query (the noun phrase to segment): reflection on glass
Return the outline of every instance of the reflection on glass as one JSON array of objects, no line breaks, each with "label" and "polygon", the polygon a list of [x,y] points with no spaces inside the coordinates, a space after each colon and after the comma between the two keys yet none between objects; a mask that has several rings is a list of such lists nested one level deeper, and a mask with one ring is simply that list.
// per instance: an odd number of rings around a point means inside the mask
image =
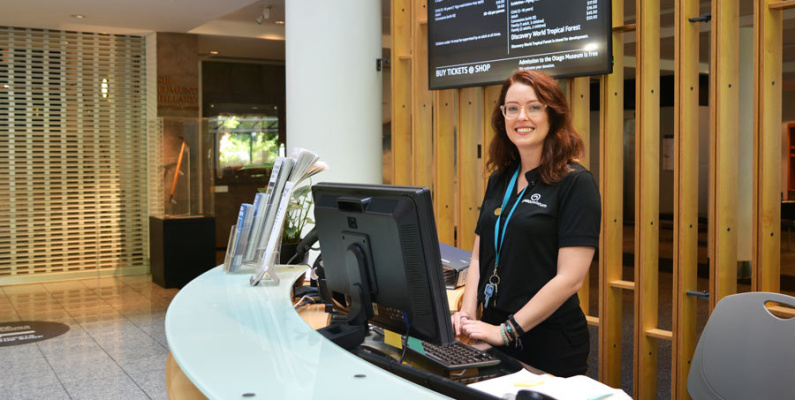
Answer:
[{"label": "reflection on glass", "polygon": [[225,174],[236,171],[244,167],[265,168],[271,168],[274,160],[277,156],[279,145],[278,141],[279,121],[278,116],[252,115],[221,115],[210,120],[210,124],[215,130],[217,154],[216,173],[218,178],[222,178]]}]

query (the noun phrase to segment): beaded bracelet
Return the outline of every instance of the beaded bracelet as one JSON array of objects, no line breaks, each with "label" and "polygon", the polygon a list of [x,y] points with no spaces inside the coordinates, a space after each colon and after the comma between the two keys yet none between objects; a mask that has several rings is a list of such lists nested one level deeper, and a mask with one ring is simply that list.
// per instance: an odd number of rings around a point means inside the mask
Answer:
[{"label": "beaded bracelet", "polygon": [[504,344],[504,346],[508,346],[510,344],[507,337],[505,328],[505,324],[504,323],[500,325],[500,331]]},{"label": "beaded bracelet", "polygon": [[516,331],[517,335],[517,337],[521,337],[522,336],[526,333],[522,328],[517,322],[515,319],[513,314],[512,314],[508,317],[508,321],[512,324]]},{"label": "beaded bracelet", "polygon": [[506,322],[504,324],[506,328],[506,331],[508,335],[509,341],[512,342],[516,340],[517,338],[515,331],[513,329],[510,324]]}]

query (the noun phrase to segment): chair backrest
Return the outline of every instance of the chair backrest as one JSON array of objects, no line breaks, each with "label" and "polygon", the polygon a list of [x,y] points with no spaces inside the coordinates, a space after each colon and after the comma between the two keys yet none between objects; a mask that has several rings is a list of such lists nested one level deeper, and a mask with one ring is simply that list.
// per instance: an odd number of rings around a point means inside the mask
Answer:
[{"label": "chair backrest", "polygon": [[795,297],[777,293],[751,292],[727,296],[721,300],[713,311],[697,344],[687,383],[688,392],[693,399],[795,399],[795,318],[785,319],[776,317],[765,308],[765,302],[776,302],[795,308]]}]

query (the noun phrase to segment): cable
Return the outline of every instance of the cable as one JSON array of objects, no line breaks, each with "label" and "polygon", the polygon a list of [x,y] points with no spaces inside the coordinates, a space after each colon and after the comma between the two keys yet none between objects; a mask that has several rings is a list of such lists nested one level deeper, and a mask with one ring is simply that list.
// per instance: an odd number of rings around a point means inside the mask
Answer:
[{"label": "cable", "polygon": [[406,312],[402,312],[402,316],[406,327],[406,333],[401,336],[402,342],[402,353],[400,358],[398,362],[402,364],[407,353],[408,345],[408,334],[410,330],[410,323]]},{"label": "cable", "polygon": [[296,259],[300,258],[302,259],[306,254],[318,240],[317,231],[314,227],[299,243],[296,248],[296,253],[290,258],[286,264],[290,264]]},{"label": "cable", "polygon": [[403,364],[404,360],[405,357],[407,353],[408,343],[408,335],[407,334],[401,336],[402,342],[402,352],[399,360],[398,361],[399,364]]},{"label": "cable", "polygon": [[[309,298],[309,295],[305,295],[299,299],[294,305],[295,310],[296,309],[306,305],[306,304],[302,304],[305,300]],[[307,304],[311,304],[312,303],[311,301],[307,303]]]},{"label": "cable", "polygon": [[[297,309],[306,305],[312,304],[316,304],[319,301],[314,294],[307,294],[302,297],[295,303],[294,304],[294,308]],[[305,304],[301,304],[304,303],[305,301]]]},{"label": "cable", "polygon": [[342,304],[336,299],[332,299],[334,306],[339,310],[346,313],[349,311],[349,307]]}]

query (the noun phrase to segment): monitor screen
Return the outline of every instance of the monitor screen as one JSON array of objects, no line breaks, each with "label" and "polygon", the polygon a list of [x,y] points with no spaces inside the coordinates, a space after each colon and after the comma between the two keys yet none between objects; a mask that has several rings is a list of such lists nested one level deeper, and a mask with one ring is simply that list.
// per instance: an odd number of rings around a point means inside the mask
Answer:
[{"label": "monitor screen", "polygon": [[[431,198],[429,189],[422,187],[320,183],[312,187],[315,204],[315,221],[320,246],[326,285],[332,293],[343,294],[351,298],[347,327],[329,327],[324,334],[342,346],[350,349],[361,343],[359,335],[366,334],[368,322],[392,331],[437,344],[451,343],[455,338],[451,323]],[[337,341],[329,335],[342,334],[351,329],[357,337],[344,344],[344,340]]]},{"label": "monitor screen", "polygon": [[612,20],[610,0],[571,0],[563,2],[553,0],[483,1],[457,0],[436,0],[428,2],[428,40],[429,86],[430,90],[457,87],[480,86],[500,83],[515,71],[521,69],[541,70],[557,78],[604,74],[612,72]]}]

